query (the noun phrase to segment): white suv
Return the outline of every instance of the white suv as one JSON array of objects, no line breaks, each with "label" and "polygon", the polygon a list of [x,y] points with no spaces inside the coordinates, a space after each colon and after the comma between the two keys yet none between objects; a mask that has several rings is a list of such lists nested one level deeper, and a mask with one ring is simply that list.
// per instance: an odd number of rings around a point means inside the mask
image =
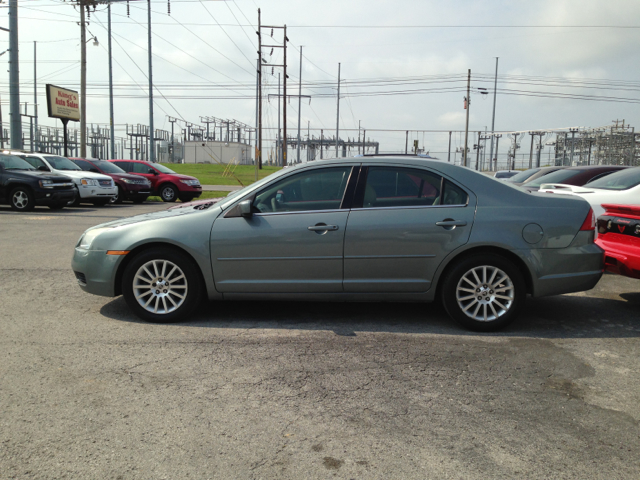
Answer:
[{"label": "white suv", "polygon": [[78,190],[78,195],[73,203],[75,205],[82,203],[91,203],[97,206],[107,205],[117,194],[118,190],[112,178],[106,175],[84,171],[68,158],[51,154],[13,152],[11,153],[24,159],[38,170],[61,174],[65,175],[72,178]]}]

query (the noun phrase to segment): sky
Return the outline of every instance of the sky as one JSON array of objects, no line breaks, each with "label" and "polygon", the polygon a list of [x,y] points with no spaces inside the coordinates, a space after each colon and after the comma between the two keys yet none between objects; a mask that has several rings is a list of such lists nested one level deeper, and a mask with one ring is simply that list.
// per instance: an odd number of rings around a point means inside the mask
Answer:
[{"label": "sky", "polygon": [[[151,0],[155,128],[170,130],[169,115],[199,125],[201,117],[211,116],[255,125],[255,101],[258,7],[264,25],[287,26],[288,94],[297,95],[302,45],[302,78],[301,123],[303,134],[335,136],[336,125],[338,68],[340,62],[340,137],[357,137],[359,124],[369,140],[378,141],[382,152],[404,152],[406,138],[438,157],[447,158],[449,131],[453,131],[452,150],[462,147],[464,141],[467,70],[471,70],[470,132],[491,130],[496,56],[499,60],[495,131],[532,131],[604,126],[617,119],[638,128],[640,95],[640,2],[633,0],[432,1],[424,0],[279,1],[267,0],[173,0],[169,1]],[[60,0],[18,0],[21,101],[33,109],[34,40],[37,44],[37,88],[40,125],[59,126],[59,121],[46,117],[45,83],[79,90],[80,74],[80,39],[79,14],[73,2]],[[130,1],[128,10],[125,2],[112,5],[114,105],[117,136],[124,136],[126,124],[148,124],[147,1]],[[87,123],[109,125],[108,89],[107,6],[99,5],[90,15],[87,38],[97,37],[99,46],[87,42]],[[278,122],[276,98],[279,67],[263,68],[265,151],[269,151]],[[295,135],[298,124],[298,98],[293,97],[287,107],[287,133]],[[282,64],[282,48],[264,48],[263,60],[271,64]],[[263,44],[282,43],[282,30],[262,29]],[[8,110],[8,72],[0,82],[3,107]],[[8,49],[8,35],[1,40],[0,50]],[[506,155],[506,134],[500,149]],[[8,27],[8,16],[0,25]],[[0,57],[7,64],[9,54]]]}]

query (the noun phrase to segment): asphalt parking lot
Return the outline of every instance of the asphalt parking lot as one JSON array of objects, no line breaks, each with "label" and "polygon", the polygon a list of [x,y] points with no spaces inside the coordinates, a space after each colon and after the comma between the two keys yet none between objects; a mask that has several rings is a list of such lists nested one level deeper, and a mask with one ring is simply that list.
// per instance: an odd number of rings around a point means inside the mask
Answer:
[{"label": "asphalt parking lot", "polygon": [[166,208],[166,204],[70,208],[57,212],[40,208],[23,215],[0,205],[0,478],[93,478],[125,479],[226,478],[266,479],[527,478],[623,479],[640,477],[640,281],[608,275],[591,292],[530,300],[522,318],[497,334],[474,334],[456,327],[437,304],[205,303],[195,317],[181,324],[155,325],[141,322],[129,312],[122,298],[96,297],[80,291],[69,265],[74,245],[85,228],[113,219]]}]

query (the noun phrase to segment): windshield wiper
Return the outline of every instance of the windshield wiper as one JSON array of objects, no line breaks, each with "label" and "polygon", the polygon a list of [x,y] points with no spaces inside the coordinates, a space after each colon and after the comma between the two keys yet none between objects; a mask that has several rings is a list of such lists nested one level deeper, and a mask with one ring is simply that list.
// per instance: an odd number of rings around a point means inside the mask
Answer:
[{"label": "windshield wiper", "polygon": [[35,170],[33,169],[22,168],[16,167],[8,167],[4,169],[7,170]]}]

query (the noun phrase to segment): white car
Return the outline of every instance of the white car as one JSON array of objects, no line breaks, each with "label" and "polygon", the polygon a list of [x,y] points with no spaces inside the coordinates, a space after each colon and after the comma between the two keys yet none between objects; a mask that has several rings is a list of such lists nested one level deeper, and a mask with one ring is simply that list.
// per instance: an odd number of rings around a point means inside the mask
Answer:
[{"label": "white car", "polygon": [[112,178],[106,175],[84,171],[68,158],[51,154],[11,152],[16,155],[24,159],[38,170],[61,174],[65,175],[72,178],[78,190],[78,195],[73,204],[76,205],[80,203],[91,203],[97,206],[107,205],[118,193],[118,189]]},{"label": "white car", "polygon": [[577,186],[561,184],[542,184],[539,191],[548,193],[559,194],[568,194],[580,196],[589,202],[594,212],[596,218],[605,213],[602,204],[640,205],[640,167],[636,167],[615,172],[593,181],[583,186]]}]

